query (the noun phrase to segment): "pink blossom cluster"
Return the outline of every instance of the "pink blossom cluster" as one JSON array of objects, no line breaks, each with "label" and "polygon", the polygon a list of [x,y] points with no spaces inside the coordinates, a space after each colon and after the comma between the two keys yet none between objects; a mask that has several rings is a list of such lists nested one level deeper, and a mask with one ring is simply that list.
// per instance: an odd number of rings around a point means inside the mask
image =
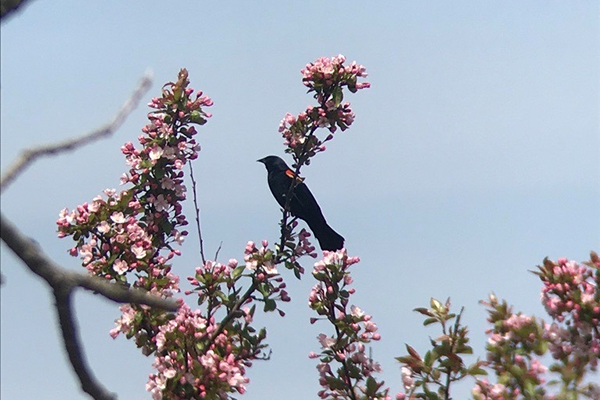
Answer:
[{"label": "pink blossom cluster", "polygon": [[[106,200],[99,196],[93,199],[91,204],[85,203],[70,212],[66,209],[62,210],[57,221],[59,237],[72,236],[77,243],[70,251],[71,255],[80,255],[84,265],[90,273],[127,284],[127,273],[136,272],[137,278],[134,285],[166,297],[171,296],[179,290],[179,279],[171,273],[171,267],[166,263],[181,252],[171,246],[175,243],[181,244],[188,232],[180,228],[188,224],[182,212],[181,201],[186,197],[181,168],[187,161],[197,157],[198,146],[193,137],[196,133],[195,128],[189,124],[202,124],[210,115],[203,112],[201,108],[212,105],[211,99],[197,94],[195,101],[190,98],[194,91],[188,87],[187,70],[181,70],[178,82],[165,85],[162,98],[153,100],[150,105],[158,110],[149,114],[150,124],[143,128],[144,134],[138,139],[143,148],[137,150],[132,143],[127,143],[121,148],[131,169],[122,179],[122,183],[131,183],[132,187],[119,193],[115,189],[105,190]],[[190,117],[193,113],[197,115],[196,119]]]},{"label": "pink blossom cluster", "polygon": [[[289,239],[288,244],[291,248],[289,253],[286,258],[281,259],[280,262],[284,262],[287,268],[295,271],[298,275],[302,275],[305,271],[303,267],[299,264],[298,260],[304,256],[308,256],[312,258],[317,258],[316,248],[312,244],[309,239],[312,234],[305,229],[303,227],[297,235],[292,233]],[[297,219],[291,222],[292,229],[298,225]],[[292,244],[291,240],[295,239],[296,237],[296,243]]]},{"label": "pink blossom cluster", "polygon": [[549,350],[555,360],[560,360],[566,363],[570,363],[574,364],[578,370],[588,365],[595,370],[598,366],[598,362],[600,358],[600,344],[598,338],[598,333],[597,326],[585,325],[581,325],[577,328],[562,326],[556,323],[544,324],[544,337],[548,342]]},{"label": "pink blossom cluster", "polygon": [[[600,357],[600,259],[596,253],[592,251],[590,261],[579,264],[564,258],[559,259],[555,262],[545,259],[543,264],[536,273],[544,284],[541,295],[542,301],[548,313],[554,321],[550,324],[544,324],[544,338],[548,343],[548,347],[553,357],[558,362],[551,367],[555,371],[563,371],[567,378],[562,379],[567,382],[577,382],[588,372],[597,370]],[[590,385],[589,390],[600,391],[600,385]]]},{"label": "pink blossom cluster", "polygon": [[[140,276],[135,285],[169,298],[179,290],[179,278],[171,273],[167,261],[180,252],[175,249],[167,249],[165,256],[159,254],[155,236],[147,223],[140,218],[143,213],[142,206],[135,196],[135,190],[125,190],[119,193],[112,189],[103,191],[107,197],[106,201],[100,196],[95,197],[90,204],[84,203],[71,212],[64,208],[60,213],[57,222],[60,237],[71,235],[78,239],[77,245],[70,250],[71,255],[81,257],[83,266],[92,274],[123,283],[127,282],[126,275],[130,271],[145,272],[150,276],[162,276],[160,283],[155,279],[149,279],[145,276]],[[171,231],[174,238],[182,236],[176,228]]]},{"label": "pink blossom cluster", "polygon": [[486,379],[478,380],[475,386],[472,390],[472,394],[475,400],[503,400],[514,399],[518,398],[520,392],[518,389],[514,389],[510,392],[504,384],[498,383],[492,384]]},{"label": "pink blossom cluster", "polygon": [[316,258],[317,256],[316,249],[309,240],[312,234],[305,229],[303,227],[298,234],[298,239],[296,247],[294,253],[294,257],[297,258],[302,257],[306,255],[312,258]]},{"label": "pink blossom cluster", "polygon": [[472,392],[476,400],[489,399],[512,399],[523,393],[526,387],[535,387],[537,395],[546,395],[546,391],[541,385],[546,381],[545,374],[548,369],[533,355],[542,355],[546,350],[545,342],[543,338],[544,332],[542,327],[534,317],[512,312],[512,308],[505,302],[499,302],[496,296],[491,294],[488,302],[483,302],[488,308],[488,321],[493,326],[485,332],[489,335],[487,347],[487,366],[495,371],[501,384],[492,384],[485,380],[479,380]]},{"label": "pink blossom cluster", "polygon": [[184,400],[200,398],[227,400],[231,398],[229,394],[235,392],[243,394],[249,380],[245,375],[245,368],[248,364],[244,357],[240,357],[237,345],[226,330],[217,335],[208,348],[201,348],[207,339],[217,328],[213,319],[209,320],[205,319],[199,310],[192,310],[183,303],[175,318],[161,326],[155,340],[157,345],[156,356],[153,366],[157,372],[150,375],[147,385],[147,389],[155,400]]},{"label": "pink blossom cluster", "polygon": [[[319,354],[313,352],[309,353],[309,358],[320,358],[320,363],[316,366],[319,372],[322,389],[318,394],[320,398],[343,399],[364,398],[373,399],[377,398],[388,399],[387,389],[381,389],[384,383],[375,381],[374,373],[381,371],[380,365],[367,356],[364,345],[381,338],[371,317],[358,307],[349,304],[350,295],[355,294],[355,289],[348,287],[353,283],[348,267],[359,262],[358,257],[349,257],[345,249],[334,252],[324,251],[324,257],[314,265],[313,276],[318,282],[313,288],[309,296],[309,305],[320,317],[311,319],[311,324],[320,319],[327,319],[335,328],[335,333],[331,335],[320,334],[318,339],[322,349]],[[335,369],[331,368],[333,363],[339,366]]]},{"label": "pink blossom cluster", "polygon": [[259,280],[264,280],[269,276],[277,275],[278,273],[275,262],[274,264],[274,252],[268,248],[268,241],[263,239],[261,248],[257,248],[253,241],[249,241],[246,246],[244,252],[244,259],[246,263],[246,268],[251,271],[260,270],[258,277]]},{"label": "pink blossom cluster", "polygon": [[[208,260],[204,265],[196,268],[194,276],[187,279],[194,288],[185,294],[198,294],[198,304],[203,307],[203,311],[185,311],[179,323],[188,323],[185,316],[195,315],[200,324],[196,324],[197,331],[188,331],[181,340],[193,342],[197,351],[186,357],[195,357],[202,366],[194,369],[192,374],[185,375],[185,368],[189,368],[191,361],[174,369],[185,377],[186,382],[178,381],[188,389],[182,390],[188,397],[169,397],[163,393],[169,399],[221,398],[226,399],[230,392],[244,393],[244,385],[250,381],[245,375],[244,366],[250,366],[253,361],[266,358],[263,350],[267,347],[263,342],[266,337],[265,329],[258,331],[251,325],[256,306],[251,304],[256,300],[264,302],[266,312],[277,309],[276,300],[289,301],[282,278],[276,274],[270,274],[263,265],[273,256],[265,240],[261,249],[257,248],[253,242],[249,242],[245,249],[247,265],[239,265],[237,260],[231,259],[225,264]],[[163,342],[173,346],[173,338],[185,331],[181,326],[174,326],[174,322],[167,322],[169,335],[163,336],[159,333],[156,339],[159,350]],[[156,393],[160,393],[161,387],[160,383],[171,382],[159,373],[151,376],[149,385]],[[254,285],[242,296],[239,280],[244,277],[244,271],[248,271]],[[177,352],[179,348],[175,343],[175,348],[170,350],[169,357],[173,358],[173,353],[177,353],[180,360],[186,358]],[[259,300],[254,292],[258,288],[264,299]],[[159,365],[163,360],[159,354],[155,364]],[[178,392],[171,386],[168,395]],[[220,368],[211,372],[208,367]],[[191,391],[187,384],[191,384],[195,388]],[[256,265],[249,267],[254,261]]]},{"label": "pink blossom cluster", "polygon": [[308,64],[301,70],[304,85],[315,91],[324,90],[333,86],[338,82],[342,82],[343,85],[347,85],[352,92],[361,89],[370,87],[369,82],[357,83],[357,78],[362,77],[367,77],[366,68],[363,66],[354,62],[349,65],[344,65],[346,58],[341,54],[331,58],[323,57],[319,58],[313,62]]},{"label": "pink blossom cluster", "polygon": [[211,315],[224,304],[216,299],[222,297],[225,292],[233,290],[243,268],[238,267],[237,260],[231,258],[227,264],[223,264],[209,260],[203,265],[195,269],[195,276],[187,278],[194,289],[185,291],[186,296],[195,292],[198,296],[198,304],[202,304],[208,301],[210,305],[207,311],[208,315]]},{"label": "pink blossom cluster", "polygon": [[[535,318],[512,313],[506,302],[501,303],[492,295],[488,304],[490,317],[493,328],[488,331],[488,364],[498,375],[498,383],[492,384],[485,380],[478,381],[473,393],[476,399],[511,399],[526,398],[532,394],[524,392],[534,386],[535,392],[551,400],[557,397],[548,393],[543,385],[546,381],[544,376],[549,370],[560,375],[561,393],[587,394],[588,398],[594,398],[592,393],[600,393],[600,385],[592,383],[585,383],[585,376],[591,371],[596,371],[600,357],[600,331],[598,330],[600,317],[600,258],[592,251],[590,262],[580,263],[562,258],[556,262],[546,259],[535,274],[539,276],[543,284],[541,295],[542,302],[554,323],[537,323]],[[547,348],[556,362],[549,368],[543,365],[533,354],[540,355],[545,353]]]},{"label": "pink blossom cluster", "polygon": [[261,294],[263,295],[264,311],[272,311],[277,310],[282,317],[286,314],[283,311],[277,308],[276,301],[288,302],[292,300],[286,290],[286,283],[284,282],[277,269],[277,264],[279,263],[273,250],[269,249],[267,240],[263,240],[259,249],[253,241],[248,242],[245,248],[244,254],[245,266],[247,270],[251,271]]},{"label": "pink blossom cluster", "polygon": [[562,258],[555,263],[546,259],[544,265],[540,269],[543,279],[542,300],[545,307],[551,317],[559,322],[565,321],[570,325],[575,325],[581,323],[586,323],[594,325],[598,325],[600,321],[600,300],[597,295],[600,282],[600,277],[592,268],[582,264]]},{"label": "pink blossom cluster", "polygon": [[[332,134],[339,128],[344,131],[353,123],[355,116],[348,102],[343,102],[343,88],[346,87],[353,93],[360,89],[369,88],[370,84],[366,82],[358,82],[358,78],[363,78],[367,76],[365,68],[354,62],[349,65],[344,65],[345,58],[342,54],[331,58],[322,57],[309,64],[302,70],[303,82],[309,88],[309,92],[315,92],[314,96],[317,101],[318,106],[308,106],[305,111],[296,116],[287,113],[280,123],[279,130],[284,139],[284,143],[287,147],[286,152],[293,154],[296,160],[303,162],[317,153],[326,150],[325,143],[333,138]],[[315,133],[318,128],[328,129],[330,133],[323,139],[317,137]]]}]

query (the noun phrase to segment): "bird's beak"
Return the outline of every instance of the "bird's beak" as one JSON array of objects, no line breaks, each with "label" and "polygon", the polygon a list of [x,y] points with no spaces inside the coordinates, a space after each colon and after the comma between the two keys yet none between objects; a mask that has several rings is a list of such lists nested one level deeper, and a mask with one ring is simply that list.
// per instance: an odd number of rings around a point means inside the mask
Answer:
[{"label": "bird's beak", "polygon": [[264,159],[265,158],[261,159],[256,160],[256,161],[264,164]]}]

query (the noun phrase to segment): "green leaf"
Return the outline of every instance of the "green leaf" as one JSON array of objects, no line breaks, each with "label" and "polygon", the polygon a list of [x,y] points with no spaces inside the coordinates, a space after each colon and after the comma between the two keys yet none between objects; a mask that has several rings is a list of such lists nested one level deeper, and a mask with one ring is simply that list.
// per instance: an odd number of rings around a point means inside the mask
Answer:
[{"label": "green leaf", "polygon": [[414,311],[427,316],[431,317],[435,316],[426,308],[422,307],[418,308],[416,308],[412,311]]},{"label": "green leaf", "polygon": [[370,398],[375,396],[377,391],[380,386],[372,376],[369,376],[366,381],[366,392],[365,394],[370,397]]},{"label": "green leaf", "polygon": [[245,265],[240,265],[233,270],[231,275],[234,280],[235,280],[242,274],[245,269]]},{"label": "green leaf", "polygon": [[191,122],[194,123],[201,125],[205,124],[207,122],[206,119],[204,119],[201,112],[197,110],[195,110],[191,112],[190,117]]},{"label": "green leaf", "polygon": [[488,375],[487,371],[486,371],[479,366],[475,365],[468,368],[467,373],[468,374],[472,376],[483,375]]},{"label": "green leaf", "polygon": [[416,359],[421,360],[421,358],[417,351],[412,347],[407,344],[406,343],[406,347],[408,352],[412,357]]},{"label": "green leaf", "polygon": [[265,299],[264,302],[265,303],[264,307],[264,311],[267,312],[273,311],[277,308],[276,305],[276,301],[272,299]]},{"label": "green leaf", "polygon": [[326,377],[326,379],[329,386],[332,390],[341,390],[345,388],[346,386],[345,382],[343,380],[330,376]]},{"label": "green leaf", "polygon": [[160,224],[161,228],[165,233],[166,235],[170,235],[173,229],[173,227],[170,222],[166,220],[162,220]]},{"label": "green leaf", "polygon": [[333,90],[332,97],[335,107],[339,107],[339,106],[343,100],[343,95],[342,88],[338,86],[336,86]]},{"label": "green leaf", "polygon": [[439,311],[442,310],[443,306],[441,302],[434,298],[431,298],[430,303],[431,308],[435,310],[435,311]]}]

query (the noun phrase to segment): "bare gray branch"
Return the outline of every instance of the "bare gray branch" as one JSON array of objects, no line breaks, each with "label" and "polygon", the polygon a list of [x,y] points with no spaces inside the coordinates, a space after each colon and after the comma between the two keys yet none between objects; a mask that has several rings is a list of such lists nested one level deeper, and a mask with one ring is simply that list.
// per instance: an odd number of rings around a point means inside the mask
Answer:
[{"label": "bare gray branch", "polygon": [[0,0],[0,20],[5,21],[7,16],[12,14],[20,8],[29,2],[28,0]]},{"label": "bare gray branch", "polygon": [[73,150],[92,142],[111,135],[120,127],[127,117],[137,106],[140,101],[149,89],[152,82],[151,75],[146,73],[130,97],[122,106],[112,121],[102,127],[82,136],[55,143],[33,147],[23,151],[19,157],[7,170],[0,182],[0,194],[29,166],[37,159],[46,156],[56,155],[66,151]]}]

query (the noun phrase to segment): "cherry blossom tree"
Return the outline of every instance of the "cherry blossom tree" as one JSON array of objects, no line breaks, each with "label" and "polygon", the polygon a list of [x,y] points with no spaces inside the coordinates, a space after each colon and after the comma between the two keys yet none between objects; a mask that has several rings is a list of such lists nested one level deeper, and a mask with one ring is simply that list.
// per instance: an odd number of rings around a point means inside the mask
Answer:
[{"label": "cherry blossom tree", "polygon": [[[205,258],[198,213],[195,226],[200,238],[200,256],[193,275],[183,279],[172,270],[190,229],[182,204],[187,200],[189,183],[195,208],[199,212],[193,161],[199,157],[198,130],[210,120],[211,98],[191,88],[187,69],[180,70],[175,81],[164,84],[161,95],[150,100],[148,119],[136,144],[128,141],[120,148],[130,169],[121,176],[122,190],[106,189],[101,194],[71,210],[63,208],[57,221],[58,237],[73,239],[68,253],[80,259],[86,274],[70,273],[58,266],[2,215],[2,239],[33,271],[45,279],[53,291],[66,350],[83,389],[95,399],[112,399],[116,397],[98,382],[83,357],[71,303],[71,292],[77,287],[87,288],[122,304],[121,315],[109,333],[114,338],[122,336],[132,340],[144,355],[154,357],[153,370],[145,387],[155,400],[230,399],[243,394],[250,382],[246,371],[257,361],[269,359],[270,353],[265,327],[255,325],[256,312],[276,312],[284,318],[283,304],[292,300],[286,290],[290,271],[297,279],[305,275],[308,260],[313,258],[311,276],[316,282],[307,297],[314,315],[309,322],[324,327],[308,357],[315,360],[320,386],[318,398],[358,400],[391,399],[390,390],[378,376],[381,366],[367,354],[370,343],[381,339],[372,317],[351,300],[355,291],[351,272],[361,261],[346,250],[317,252],[311,242],[311,234],[299,227],[287,204],[282,208],[280,239],[272,246],[265,240],[247,241],[241,262],[232,257],[225,262]],[[407,355],[396,358],[401,364],[403,391],[395,395],[396,399],[451,399],[451,387],[455,382],[473,378],[472,397],[477,400],[600,398],[600,387],[590,378],[597,369],[600,352],[600,258],[593,252],[589,262],[579,263],[565,259],[545,260],[536,273],[542,282],[542,301],[550,318],[549,322],[511,310],[509,304],[492,294],[484,303],[491,326],[485,357],[467,366],[462,357],[473,353],[462,315],[451,312],[451,303],[432,299],[428,307],[414,310],[426,317],[423,324],[441,327],[441,335],[431,341],[432,348],[423,355],[407,344]],[[302,68],[302,80],[315,102],[297,115],[286,113],[278,129],[296,177],[339,134],[351,126],[356,116],[344,96],[370,87],[365,68],[341,55],[320,58]],[[112,123],[79,139],[27,151],[2,178],[3,191],[26,166],[41,156],[59,153],[113,132],[147,89],[149,82],[145,79]],[[544,355],[548,353],[553,363],[546,367]],[[182,281],[188,281],[189,288],[182,291]],[[299,180],[293,179],[289,195]]]}]

